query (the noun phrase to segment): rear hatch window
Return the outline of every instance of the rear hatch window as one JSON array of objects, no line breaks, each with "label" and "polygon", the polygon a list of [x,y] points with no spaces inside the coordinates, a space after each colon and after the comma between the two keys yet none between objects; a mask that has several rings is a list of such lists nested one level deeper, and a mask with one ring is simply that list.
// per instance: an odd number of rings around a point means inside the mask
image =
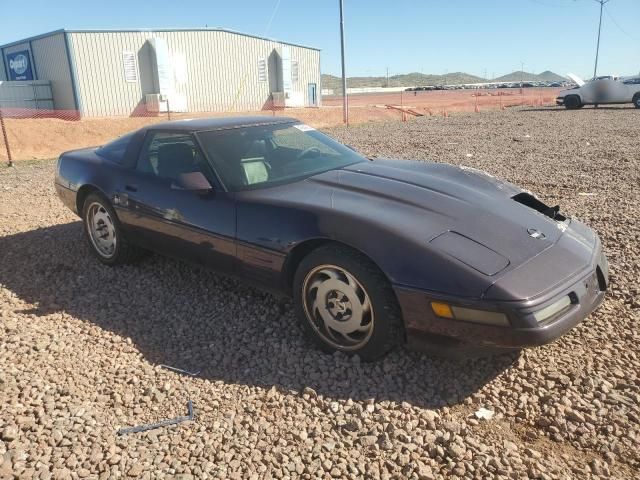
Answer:
[{"label": "rear hatch window", "polygon": [[103,158],[116,163],[122,163],[126,150],[133,136],[133,132],[120,137],[113,141],[104,145],[96,150],[96,154]]}]

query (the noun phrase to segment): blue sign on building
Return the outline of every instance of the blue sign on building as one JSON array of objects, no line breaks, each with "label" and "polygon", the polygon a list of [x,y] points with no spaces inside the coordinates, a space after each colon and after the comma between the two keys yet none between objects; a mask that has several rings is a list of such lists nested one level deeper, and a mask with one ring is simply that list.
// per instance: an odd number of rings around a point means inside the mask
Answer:
[{"label": "blue sign on building", "polygon": [[15,81],[30,80],[34,80],[32,66],[31,68],[30,54],[28,50],[24,50],[6,54],[6,58],[9,75],[9,80]]}]

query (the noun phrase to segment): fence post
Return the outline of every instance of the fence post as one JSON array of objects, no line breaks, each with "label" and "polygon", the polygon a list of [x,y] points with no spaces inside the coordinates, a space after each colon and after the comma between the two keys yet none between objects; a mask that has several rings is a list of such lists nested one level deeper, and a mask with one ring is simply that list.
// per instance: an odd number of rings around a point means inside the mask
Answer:
[{"label": "fence post", "polygon": [[10,149],[7,132],[6,129],[2,112],[2,108],[0,106],[0,124],[2,132],[8,159],[8,166],[10,167],[14,166]]},{"label": "fence post", "polygon": [[167,105],[167,114],[168,120],[171,120],[170,107],[169,99],[168,96],[166,101]]},{"label": "fence post", "polygon": [[33,91],[36,114],[37,116],[38,104],[38,99],[37,88],[34,82],[32,85],[32,87]]}]

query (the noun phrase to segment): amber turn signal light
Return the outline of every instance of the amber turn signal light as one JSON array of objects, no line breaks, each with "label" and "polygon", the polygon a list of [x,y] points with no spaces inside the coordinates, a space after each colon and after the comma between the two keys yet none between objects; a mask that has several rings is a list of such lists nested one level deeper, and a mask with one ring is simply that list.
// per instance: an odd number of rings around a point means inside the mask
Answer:
[{"label": "amber turn signal light", "polygon": [[431,302],[431,307],[433,311],[436,315],[440,317],[453,319],[454,317],[453,313],[449,305],[445,303],[439,302]]}]

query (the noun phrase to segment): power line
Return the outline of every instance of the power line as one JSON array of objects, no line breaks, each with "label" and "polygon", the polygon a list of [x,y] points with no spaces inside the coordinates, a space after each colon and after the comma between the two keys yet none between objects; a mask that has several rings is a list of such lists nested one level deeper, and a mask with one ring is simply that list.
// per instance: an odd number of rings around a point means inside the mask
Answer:
[{"label": "power line", "polygon": [[637,38],[629,33],[623,28],[622,28],[611,14],[608,8],[605,8],[604,11],[611,21],[615,24],[618,29],[626,35],[635,40],[637,40]]},{"label": "power line", "polygon": [[282,0],[277,0],[275,4],[274,8],[266,26],[265,31],[265,35],[268,34],[271,27],[272,23],[279,8],[281,1]]}]

